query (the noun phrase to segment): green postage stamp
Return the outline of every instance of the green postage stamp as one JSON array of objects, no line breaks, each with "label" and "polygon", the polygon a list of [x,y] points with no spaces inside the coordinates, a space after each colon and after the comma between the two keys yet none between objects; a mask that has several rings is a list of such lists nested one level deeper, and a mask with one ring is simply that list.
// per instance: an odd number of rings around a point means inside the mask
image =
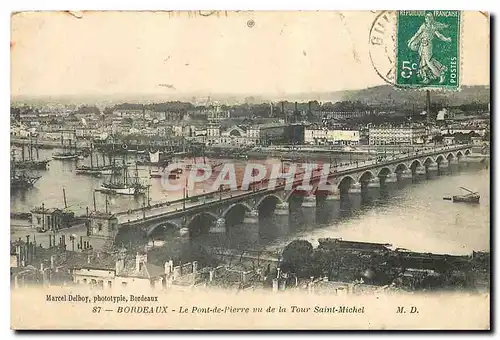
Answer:
[{"label": "green postage stamp", "polygon": [[415,10],[417,11],[397,11],[396,74],[396,85],[405,88],[415,88],[458,90],[460,85],[460,47],[461,11],[438,10],[428,11]]}]

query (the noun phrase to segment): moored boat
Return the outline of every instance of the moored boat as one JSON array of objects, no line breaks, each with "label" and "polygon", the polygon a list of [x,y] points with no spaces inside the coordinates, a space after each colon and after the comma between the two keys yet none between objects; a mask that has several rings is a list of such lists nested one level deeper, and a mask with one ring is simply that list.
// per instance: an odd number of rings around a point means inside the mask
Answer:
[{"label": "moored boat", "polygon": [[103,183],[101,186],[101,190],[111,193],[123,195],[136,195],[137,189],[136,191],[136,187],[123,184],[123,185],[119,184],[107,183]]},{"label": "moored boat", "polygon": [[453,202],[471,203],[478,204],[480,201],[480,195],[476,192],[472,192],[471,190],[461,187],[460,188],[470,193],[463,195],[454,195],[452,198]]},{"label": "moored boat", "polygon": [[474,203],[479,203],[480,201],[480,196],[478,195],[455,195],[457,196],[453,196],[453,202]]},{"label": "moored boat", "polygon": [[23,161],[22,160],[18,161],[13,161],[13,166],[21,170],[46,170],[49,162],[51,161],[49,160],[38,161],[34,160],[27,160]]},{"label": "moored boat", "polygon": [[33,187],[36,182],[42,177],[40,176],[35,176],[29,175],[25,173],[19,173],[19,174],[14,171],[15,172],[11,172],[10,184],[11,190],[18,190],[27,189]]},{"label": "moored boat", "polygon": [[148,187],[140,183],[138,176],[137,169],[134,177],[132,181],[130,181],[129,175],[127,167],[123,164],[123,177],[121,178],[112,177],[110,182],[106,182],[101,184],[100,191],[109,191],[110,193],[122,195],[142,195]]},{"label": "moored boat", "polygon": [[57,153],[53,154],[52,158],[55,160],[75,160],[79,158],[79,156],[78,154],[68,153],[60,152],[62,153]]}]

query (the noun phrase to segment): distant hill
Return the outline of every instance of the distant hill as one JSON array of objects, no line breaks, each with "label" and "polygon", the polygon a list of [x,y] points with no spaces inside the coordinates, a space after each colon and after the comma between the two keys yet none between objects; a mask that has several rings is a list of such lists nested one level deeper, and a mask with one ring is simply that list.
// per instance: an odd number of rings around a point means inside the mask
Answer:
[{"label": "distant hill", "polygon": [[[404,90],[396,89],[389,85],[383,85],[360,90],[342,91],[341,96],[342,100],[360,101],[369,105],[394,105],[398,106],[408,104],[425,105],[426,95],[425,91],[411,90]],[[431,91],[431,101],[437,104],[458,106],[471,103],[486,104],[490,103],[490,90],[489,86],[463,86],[459,92],[445,92]]]},{"label": "distant hill", "polygon": [[[305,102],[314,100],[326,102],[351,101],[359,101],[370,106],[425,106],[425,92],[416,90],[402,90],[396,89],[389,85],[384,85],[364,89],[307,93],[292,93],[284,95],[212,93],[206,94],[192,93],[158,94],[143,94],[139,95],[127,94],[122,94],[95,96],[90,95],[44,96],[32,98],[21,96],[12,98],[12,102],[21,102],[33,104],[52,103],[65,103],[109,106],[125,102],[132,103],[144,103],[176,101],[191,102],[199,96],[204,97],[210,95],[211,100],[230,105],[246,103],[255,104],[267,102],[290,101]],[[452,105],[456,106],[470,103],[485,104],[490,103],[490,86],[465,86],[458,92],[441,92],[431,91],[431,97],[432,103],[444,106]]]}]

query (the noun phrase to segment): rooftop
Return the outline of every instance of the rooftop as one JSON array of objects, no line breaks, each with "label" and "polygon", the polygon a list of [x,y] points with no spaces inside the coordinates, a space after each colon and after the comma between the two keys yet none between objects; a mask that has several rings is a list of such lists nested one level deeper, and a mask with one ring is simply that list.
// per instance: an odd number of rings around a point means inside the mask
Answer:
[{"label": "rooftop", "polygon": [[142,263],[138,272],[136,269],[136,264],[135,260],[125,260],[125,268],[121,272],[117,274],[117,276],[124,277],[132,277],[148,279],[157,278],[162,277],[165,273],[164,268],[150,263]]}]

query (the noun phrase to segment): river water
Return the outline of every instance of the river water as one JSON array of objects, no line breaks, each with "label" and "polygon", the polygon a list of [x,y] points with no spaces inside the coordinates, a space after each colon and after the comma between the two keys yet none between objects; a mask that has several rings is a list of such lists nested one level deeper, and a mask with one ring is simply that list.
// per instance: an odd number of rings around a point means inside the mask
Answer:
[{"label": "river water", "polygon": [[[316,208],[300,208],[292,211],[289,216],[275,216],[261,218],[257,224],[240,224],[228,227],[225,234],[200,235],[200,241],[205,244],[244,249],[280,249],[293,239],[306,239],[315,244],[320,237],[338,237],[349,240],[389,243],[394,246],[417,251],[454,254],[469,254],[473,251],[488,251],[490,242],[490,176],[489,170],[475,164],[453,170],[451,174],[438,176],[434,175],[429,179],[409,180],[390,185],[386,188],[371,188],[365,196],[353,195],[339,201],[326,201]],[[11,195],[11,211],[26,212],[42,203],[47,207],[63,207],[62,187],[66,192],[67,204],[78,214],[84,214],[86,207],[92,208],[93,192],[104,179],[75,174],[75,162],[52,161],[49,168],[31,190]],[[443,200],[444,196],[460,194],[460,185],[478,192],[481,196],[481,205],[461,204]],[[144,198],[138,198],[118,196],[110,199],[110,210],[119,211],[141,207],[144,202]],[[162,187],[151,182],[150,198],[152,203],[163,201],[167,198]],[[144,180],[149,180],[149,168],[139,167],[139,176]],[[40,159],[50,158],[53,150],[40,150]],[[96,195],[97,207],[104,207],[104,197]]]}]

